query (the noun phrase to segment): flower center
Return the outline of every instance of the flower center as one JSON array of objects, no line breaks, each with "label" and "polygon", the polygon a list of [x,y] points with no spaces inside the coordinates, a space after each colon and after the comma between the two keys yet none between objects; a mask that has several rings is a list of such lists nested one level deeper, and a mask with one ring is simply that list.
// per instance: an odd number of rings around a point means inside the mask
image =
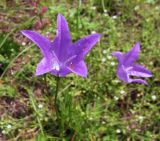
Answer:
[{"label": "flower center", "polygon": [[57,71],[61,70],[60,69],[60,67],[58,63],[53,63],[52,69],[56,70]]}]

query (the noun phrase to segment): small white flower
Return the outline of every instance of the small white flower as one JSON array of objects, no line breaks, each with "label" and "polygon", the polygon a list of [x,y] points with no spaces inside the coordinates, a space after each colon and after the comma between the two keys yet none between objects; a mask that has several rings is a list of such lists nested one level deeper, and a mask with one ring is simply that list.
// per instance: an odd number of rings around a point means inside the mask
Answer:
[{"label": "small white flower", "polygon": [[125,92],[126,91],[122,90],[121,89],[120,94],[125,94]]},{"label": "small white flower", "polygon": [[91,7],[92,10],[96,10],[96,7],[94,6]]},{"label": "small white flower", "polygon": [[103,64],[106,60],[106,58],[102,58],[101,62],[102,60]]},{"label": "small white flower", "polygon": [[115,64],[115,62],[111,62],[111,65],[114,66]]},{"label": "small white flower", "polygon": [[154,102],[157,98],[156,95],[152,95],[152,97],[151,97]]},{"label": "small white flower", "polygon": [[104,121],[102,121],[103,126],[105,124],[107,123]]},{"label": "small white flower", "polygon": [[116,96],[114,96],[114,100],[115,98],[116,102],[119,98]]},{"label": "small white flower", "polygon": [[105,13],[104,16],[107,17],[109,15]]},{"label": "small white flower", "polygon": [[22,45],[25,46],[27,44],[24,42],[22,42]]},{"label": "small white flower", "polygon": [[104,13],[107,13],[107,9],[104,9]]},{"label": "small white flower", "polygon": [[144,116],[139,116],[138,118],[139,120],[143,120],[144,118]]},{"label": "small white flower", "polygon": [[122,130],[118,129],[117,128],[116,133],[121,133],[121,131]]},{"label": "small white flower", "polygon": [[109,60],[113,57],[109,55],[107,57]]},{"label": "small white flower", "polygon": [[115,15],[111,17],[114,19],[117,19],[117,15]]},{"label": "small white flower", "polygon": [[135,12],[136,11],[140,8],[139,7],[138,5],[134,7]]},{"label": "small white flower", "polygon": [[11,123],[10,125],[9,123],[7,126],[8,129],[11,129],[12,127]]},{"label": "small white flower", "polygon": [[105,50],[103,50],[102,53],[105,54],[108,52]]},{"label": "small white flower", "polygon": [[39,109],[42,109],[43,107],[42,103],[41,105],[40,103],[38,106]]},{"label": "small white flower", "polygon": [[152,61],[148,64],[153,65],[153,62]]},{"label": "small white flower", "polygon": [[93,120],[93,118],[91,117],[89,117],[89,120]]},{"label": "small white flower", "polygon": [[2,134],[5,134],[7,132],[4,130],[2,130]]},{"label": "small white flower", "polygon": [[97,31],[92,31],[91,34],[95,34],[96,32]]},{"label": "small white flower", "polygon": [[115,83],[119,83],[120,81],[116,79],[117,80],[114,80]]},{"label": "small white flower", "polygon": [[50,32],[46,32],[47,35],[51,33]]}]

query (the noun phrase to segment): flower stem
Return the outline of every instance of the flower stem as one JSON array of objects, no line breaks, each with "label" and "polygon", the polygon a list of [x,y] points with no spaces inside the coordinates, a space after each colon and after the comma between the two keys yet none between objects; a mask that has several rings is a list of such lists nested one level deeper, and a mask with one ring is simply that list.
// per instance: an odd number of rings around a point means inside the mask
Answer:
[{"label": "flower stem", "polygon": [[55,105],[55,109],[57,117],[58,119],[59,117],[59,112],[58,107],[57,100],[59,89],[60,81],[60,77],[58,75],[56,78],[56,86],[55,99],[55,103],[54,101]]}]

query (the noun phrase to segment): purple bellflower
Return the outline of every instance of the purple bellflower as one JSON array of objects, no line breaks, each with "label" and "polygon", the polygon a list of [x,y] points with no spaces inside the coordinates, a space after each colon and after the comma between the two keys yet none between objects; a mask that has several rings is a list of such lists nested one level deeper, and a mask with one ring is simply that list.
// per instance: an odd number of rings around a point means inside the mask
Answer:
[{"label": "purple bellflower", "polygon": [[144,80],[139,78],[136,78],[134,79],[129,76],[142,77],[152,77],[152,76],[151,72],[144,67],[140,65],[135,63],[138,59],[139,58],[140,46],[139,42],[137,42],[133,47],[131,50],[126,53],[124,53],[117,51],[112,53],[113,56],[117,57],[117,58],[119,62],[117,69],[117,75],[119,79],[127,83],[137,82],[138,83],[146,84],[148,83]]},{"label": "purple bellflower", "polygon": [[36,44],[40,49],[43,56],[43,58],[38,65],[36,69],[36,76],[41,75],[49,72],[54,75],[58,76],[63,77],[71,73],[74,73],[83,77],[87,77],[87,67],[84,61],[84,58],[90,50],[96,43],[100,38],[101,34],[92,34],[84,37],[77,41],[78,42],[72,43],[72,42],[68,25],[66,19],[60,14],[58,14],[57,21],[57,34],[54,40],[52,41],[51,41],[47,38],[43,36],[38,33],[28,30],[23,30],[21,31],[23,35],[24,35]]}]

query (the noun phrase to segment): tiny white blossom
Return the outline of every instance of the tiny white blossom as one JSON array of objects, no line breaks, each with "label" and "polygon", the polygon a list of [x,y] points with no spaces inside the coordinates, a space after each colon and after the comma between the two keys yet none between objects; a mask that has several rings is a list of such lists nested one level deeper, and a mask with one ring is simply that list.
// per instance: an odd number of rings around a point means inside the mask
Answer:
[{"label": "tiny white blossom", "polygon": [[90,116],[89,120],[93,120],[92,116],[91,118]]},{"label": "tiny white blossom", "polygon": [[41,105],[40,103],[38,106],[39,109],[42,109],[43,107],[42,103]]},{"label": "tiny white blossom", "polygon": [[143,120],[144,118],[144,116],[139,116],[138,118],[139,120]]},{"label": "tiny white blossom", "polygon": [[25,46],[27,44],[24,42],[22,42],[22,45]]},{"label": "tiny white blossom", "polygon": [[114,99],[116,100],[120,99],[116,96],[114,96]]},{"label": "tiny white blossom", "polygon": [[120,81],[116,79],[117,80],[114,80],[115,83],[119,83]]},{"label": "tiny white blossom", "polygon": [[121,131],[122,130],[118,129],[117,128],[116,133],[121,133]]},{"label": "tiny white blossom", "polygon": [[115,64],[115,62],[111,62],[111,65],[114,66]]},{"label": "tiny white blossom", "polygon": [[97,31],[92,31],[91,34],[95,34],[96,32]]},{"label": "tiny white blossom", "polygon": [[112,16],[113,19],[116,19],[117,17],[117,15]]},{"label": "tiny white blossom", "polygon": [[51,33],[50,32],[46,32],[47,35]]},{"label": "tiny white blossom", "polygon": [[104,13],[107,13],[107,9],[104,9]]},{"label": "tiny white blossom", "polygon": [[102,60],[103,64],[106,60],[106,58],[102,58],[101,62]]},{"label": "tiny white blossom", "polygon": [[148,64],[153,65],[153,62],[152,61]]},{"label": "tiny white blossom", "polygon": [[109,15],[105,13],[104,16],[107,17]]},{"label": "tiny white blossom", "polygon": [[103,126],[105,124],[107,123],[104,121],[102,121]]},{"label": "tiny white blossom", "polygon": [[107,57],[109,60],[113,57],[109,55]]},{"label": "tiny white blossom", "polygon": [[4,130],[2,130],[2,134],[6,134],[6,131]]},{"label": "tiny white blossom", "polygon": [[105,50],[103,50],[102,53],[105,54],[108,52]]},{"label": "tiny white blossom", "polygon": [[156,95],[152,95],[151,99],[152,97],[152,100],[156,100],[157,99]]},{"label": "tiny white blossom", "polygon": [[125,94],[125,92],[126,91],[122,90],[121,89],[120,94]]},{"label": "tiny white blossom", "polygon": [[139,7],[138,5],[134,7],[135,12],[136,11],[140,8]]},{"label": "tiny white blossom", "polygon": [[91,7],[92,10],[96,10],[96,7],[94,6]]},{"label": "tiny white blossom", "polygon": [[7,127],[9,129],[13,128],[12,127],[12,125],[8,124]]}]

